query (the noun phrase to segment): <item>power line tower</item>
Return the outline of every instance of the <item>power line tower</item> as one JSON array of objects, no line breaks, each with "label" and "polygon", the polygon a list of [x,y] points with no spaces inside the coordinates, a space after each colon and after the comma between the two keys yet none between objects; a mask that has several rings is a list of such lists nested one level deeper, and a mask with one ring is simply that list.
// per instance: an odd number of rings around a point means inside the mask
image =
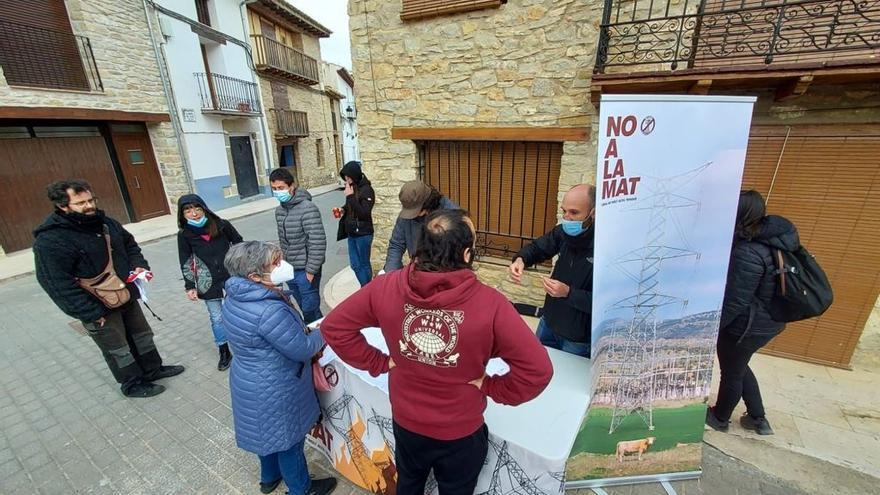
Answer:
[{"label": "power line tower", "polygon": [[[664,260],[694,256],[698,261],[701,254],[692,250],[673,210],[701,206],[698,202],[678,194],[681,188],[699,176],[713,162],[709,162],[688,172],[665,178],[652,178],[653,193],[642,200],[643,206],[629,211],[649,210],[649,217],[646,238],[644,246],[624,254],[615,261],[615,267],[638,285],[636,294],[615,302],[609,310],[625,310],[632,313],[627,324],[612,326],[609,342],[609,357],[604,370],[612,376],[612,417],[608,433],[613,433],[628,416],[636,412],[648,427],[653,431],[654,370],[657,315],[658,308],[680,302],[685,309],[688,302],[662,293],[659,281]],[[675,229],[681,247],[668,245],[670,227]]]},{"label": "power line tower", "polygon": [[[506,493],[512,493],[528,495],[544,495],[544,492],[537,487],[532,479],[527,476],[518,463],[508,452],[508,446],[506,441],[502,442],[500,445],[490,439],[489,444],[495,451],[497,455],[497,461],[494,469],[490,486],[487,491],[479,495],[502,495]],[[502,472],[505,468],[507,472],[508,481],[511,486],[511,491],[507,492],[503,491],[501,484]]]}]

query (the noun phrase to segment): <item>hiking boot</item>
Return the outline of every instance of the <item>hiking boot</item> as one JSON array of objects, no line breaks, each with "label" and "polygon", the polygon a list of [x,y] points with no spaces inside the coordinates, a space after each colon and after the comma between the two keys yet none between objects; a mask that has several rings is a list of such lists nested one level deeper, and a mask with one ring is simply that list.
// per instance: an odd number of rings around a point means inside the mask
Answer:
[{"label": "hiking boot", "polygon": [[260,482],[260,489],[261,493],[266,494],[270,494],[278,487],[282,480],[282,477],[274,481],[266,483]]},{"label": "hiking boot", "polygon": [[754,431],[760,435],[773,435],[774,433],[769,423],[765,417],[755,418],[746,413],[740,419],[740,424],[744,429]]},{"label": "hiking boot", "polygon": [[150,375],[144,377],[145,380],[151,382],[157,380],[174,376],[181,374],[185,369],[185,367],[180,365],[173,365],[169,366],[159,366],[161,367]]},{"label": "hiking boot", "polygon": [[136,383],[129,387],[127,391],[123,392],[126,397],[137,398],[143,398],[152,397],[160,394],[166,390],[164,386],[151,383],[147,381]]},{"label": "hiking boot", "polygon": [[317,479],[311,480],[311,485],[306,495],[328,495],[334,491],[337,485],[337,479],[333,477]]},{"label": "hiking boot", "polygon": [[217,367],[218,371],[223,371],[229,368],[232,359],[232,355],[229,349],[228,343],[223,343],[219,348],[219,359]]},{"label": "hiking boot", "polygon": [[722,421],[717,418],[714,412],[714,407],[708,407],[707,410],[705,423],[712,428],[717,431],[722,432],[727,432],[729,427],[729,421]]}]

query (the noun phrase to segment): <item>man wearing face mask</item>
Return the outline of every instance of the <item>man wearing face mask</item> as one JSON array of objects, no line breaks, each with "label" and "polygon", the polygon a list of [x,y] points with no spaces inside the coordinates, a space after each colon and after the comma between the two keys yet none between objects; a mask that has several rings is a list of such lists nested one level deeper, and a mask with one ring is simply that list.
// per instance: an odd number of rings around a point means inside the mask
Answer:
[{"label": "man wearing face mask", "polygon": [[320,291],[321,270],[325,260],[326,237],[320,212],[307,191],[297,186],[292,175],[287,169],[280,168],[272,171],[269,178],[273,194],[280,203],[275,212],[279,241],[285,260],[291,264],[295,270],[295,276],[288,284],[294,298],[301,309],[305,322],[309,323],[322,317]]},{"label": "man wearing face mask", "polygon": [[542,277],[543,287],[546,293],[543,316],[539,324],[537,335],[543,345],[585,357],[590,357],[591,343],[592,292],[593,272],[595,186],[582,184],[574,187],[565,194],[561,206],[563,221],[546,234],[523,247],[509,267],[511,278],[517,283],[521,282],[524,269],[559,256],[550,278]]},{"label": "man wearing face mask", "polygon": [[[107,365],[126,397],[151,397],[163,392],[166,387],[152,382],[182,373],[184,366],[164,366],[153,341],[153,333],[137,301],[140,295],[136,285],[123,283],[131,274],[149,270],[149,266],[133,236],[117,221],[108,217],[98,207],[89,184],[81,180],[56,181],[48,186],[47,193],[56,210],[34,231],[35,239],[33,247],[37,280],[56,305],[65,313],[81,322],[102,353]],[[113,280],[112,305],[87,289],[80,282],[98,277]]]}]

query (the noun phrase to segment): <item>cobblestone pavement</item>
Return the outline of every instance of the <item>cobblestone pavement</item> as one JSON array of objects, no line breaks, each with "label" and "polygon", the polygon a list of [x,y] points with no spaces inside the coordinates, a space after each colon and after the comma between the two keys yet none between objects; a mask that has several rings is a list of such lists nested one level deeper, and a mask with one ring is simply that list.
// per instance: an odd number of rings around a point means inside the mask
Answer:
[{"label": "cobblestone pavement", "polygon": [[[142,246],[156,276],[151,285],[151,306],[164,319],[160,322],[148,316],[156,334],[155,341],[166,362],[187,365],[184,375],[162,381],[169,389],[162,395],[148,399],[124,399],[93,342],[70,327],[71,320],[51,303],[32,276],[0,284],[0,452],[0,494],[36,493],[155,494],[170,493],[258,493],[258,460],[235,446],[226,373],[216,371],[217,357],[204,305],[185,300],[174,241],[171,237]],[[705,475],[702,480],[672,483],[679,494],[765,494],[800,493],[747,465],[706,447],[704,457]],[[348,263],[344,243],[335,244],[335,221],[329,213],[330,207],[341,202],[341,193],[334,192],[316,199],[324,215],[330,237],[324,282]],[[246,239],[276,239],[274,220],[271,211],[234,221]],[[613,495],[666,493],[657,484],[608,489]],[[310,464],[315,475],[329,474],[329,464],[310,451]],[[350,484],[341,483],[336,494],[362,493]]]}]

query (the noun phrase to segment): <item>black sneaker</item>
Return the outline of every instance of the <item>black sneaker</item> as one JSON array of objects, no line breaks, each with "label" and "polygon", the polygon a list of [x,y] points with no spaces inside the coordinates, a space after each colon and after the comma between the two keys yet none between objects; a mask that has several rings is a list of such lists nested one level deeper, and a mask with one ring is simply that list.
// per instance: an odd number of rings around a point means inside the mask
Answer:
[{"label": "black sneaker", "polygon": [[226,342],[219,347],[219,359],[217,367],[218,371],[223,371],[229,368],[232,360],[232,355]]},{"label": "black sneaker", "polygon": [[722,421],[717,418],[714,413],[714,407],[708,407],[707,410],[705,423],[712,428],[717,431],[722,432],[727,432],[729,427],[729,421]]},{"label": "black sneaker", "polygon": [[307,492],[307,495],[328,495],[334,491],[337,485],[337,479],[333,477],[317,479],[312,479],[310,488]]},{"label": "black sneaker", "polygon": [[146,381],[135,384],[129,387],[127,391],[123,392],[126,397],[137,398],[143,398],[152,397],[160,394],[166,390],[164,386],[155,384]]},{"label": "black sneaker", "polygon": [[260,489],[261,493],[266,494],[270,494],[278,487],[282,480],[282,477],[272,482],[265,483],[261,482],[260,485]]},{"label": "black sneaker", "polygon": [[765,417],[755,418],[746,413],[740,419],[740,423],[743,428],[754,431],[760,435],[773,435],[774,433],[769,423]]},{"label": "black sneaker", "polygon": [[185,367],[180,365],[173,365],[169,366],[161,366],[158,370],[154,371],[151,375],[145,377],[145,380],[149,381],[153,381],[174,376],[178,375],[184,372]]}]

